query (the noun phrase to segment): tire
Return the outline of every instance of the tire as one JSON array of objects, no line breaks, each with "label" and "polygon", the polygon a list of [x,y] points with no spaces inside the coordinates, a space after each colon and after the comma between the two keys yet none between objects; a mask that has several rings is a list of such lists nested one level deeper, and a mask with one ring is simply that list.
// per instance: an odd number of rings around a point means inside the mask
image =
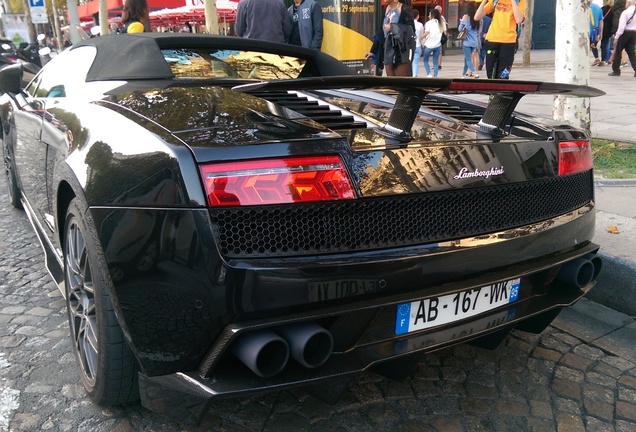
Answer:
[{"label": "tire", "polygon": [[91,400],[98,405],[104,406],[115,405],[139,399],[137,368],[136,361],[124,337],[115,315],[109,293],[112,285],[95,231],[89,219],[86,206],[76,197],[71,202],[67,211],[64,226],[64,268],[66,299],[72,344],[83,384]]},{"label": "tire", "polygon": [[11,158],[3,138],[3,154],[4,166],[8,188],[10,203],[14,208],[18,209],[22,209],[22,204],[20,200],[21,194],[20,188],[17,183],[17,178],[15,174],[15,169],[13,163],[13,159]]}]

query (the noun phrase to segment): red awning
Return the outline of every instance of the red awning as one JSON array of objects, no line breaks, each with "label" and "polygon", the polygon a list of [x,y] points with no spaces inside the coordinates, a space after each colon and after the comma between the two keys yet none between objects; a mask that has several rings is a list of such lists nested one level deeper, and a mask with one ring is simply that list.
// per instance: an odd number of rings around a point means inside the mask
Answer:
[{"label": "red awning", "polygon": [[[99,13],[99,0],[93,0],[78,6],[78,14],[80,20],[85,20],[92,19],[94,15]],[[147,3],[151,11],[169,8],[176,8],[184,6],[184,0],[147,0]],[[110,16],[120,15],[123,4],[123,0],[106,0],[107,8]]]},{"label": "red awning", "polygon": [[[150,23],[153,28],[160,26],[166,27],[181,26],[188,22],[193,25],[205,25],[205,10],[203,5],[195,6],[184,6],[177,8],[170,8],[154,11],[150,13]],[[216,3],[218,19],[220,23],[224,22],[229,23],[234,22],[236,18],[236,12],[237,2],[225,0],[217,0]]]}]

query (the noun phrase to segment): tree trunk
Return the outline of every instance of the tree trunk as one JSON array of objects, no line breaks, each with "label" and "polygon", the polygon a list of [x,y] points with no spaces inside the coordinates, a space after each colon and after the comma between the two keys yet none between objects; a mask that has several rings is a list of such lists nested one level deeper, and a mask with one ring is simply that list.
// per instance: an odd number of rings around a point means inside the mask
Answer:
[{"label": "tree trunk", "polygon": [[57,49],[56,47],[57,52],[61,52],[63,49],[63,39],[62,34],[59,23],[60,24],[57,6],[57,3],[54,1],[52,2],[53,18],[54,23],[53,27],[54,35],[57,41]]},{"label": "tree trunk", "polygon": [[102,35],[106,35],[110,34],[110,28],[108,20],[108,9],[106,0],[99,0],[99,11],[100,33]]},{"label": "tree trunk", "polygon": [[[556,9],[555,54],[555,82],[583,85],[589,85],[589,12],[590,0],[557,0]],[[557,95],[554,100],[553,111],[554,119],[566,122],[590,132],[590,98],[571,98]]]},{"label": "tree trunk", "polygon": [[23,1],[25,13],[25,22],[27,23],[28,37],[29,38],[28,42],[34,42],[38,39],[37,38],[35,26],[32,22],[32,20],[30,11],[29,0],[25,0]]},{"label": "tree trunk", "polygon": [[218,12],[217,14],[216,0],[205,0],[205,7],[206,29],[207,33],[214,35],[218,35],[219,33]]},{"label": "tree trunk", "polygon": [[75,44],[81,42],[81,37],[78,28],[80,26],[80,22],[78,14],[77,4],[77,0],[67,0],[67,5],[69,17],[69,21],[70,43]]},{"label": "tree trunk", "polygon": [[526,67],[530,66],[531,62],[532,36],[532,26],[533,20],[532,20],[534,4],[534,0],[526,0],[526,14],[525,21],[523,29],[523,58],[522,65]]}]

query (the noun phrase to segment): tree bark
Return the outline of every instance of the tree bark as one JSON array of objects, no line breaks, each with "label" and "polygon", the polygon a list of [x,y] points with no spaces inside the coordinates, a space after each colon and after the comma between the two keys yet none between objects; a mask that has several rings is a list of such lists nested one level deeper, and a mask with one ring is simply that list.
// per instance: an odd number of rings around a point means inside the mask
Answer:
[{"label": "tree bark", "polygon": [[24,0],[25,20],[27,24],[28,36],[29,39],[28,42],[31,43],[37,40],[36,35],[36,31],[35,26],[32,22],[29,3],[28,0]]},{"label": "tree bark", "polygon": [[525,21],[523,29],[523,58],[522,65],[526,67],[530,66],[531,62],[532,36],[532,31],[534,0],[527,0],[526,5],[526,14]]},{"label": "tree bark", "polygon": [[100,33],[102,35],[106,35],[110,34],[110,28],[108,20],[108,9],[106,0],[99,0],[99,11]]},{"label": "tree bark", "polygon": [[205,7],[206,29],[207,33],[215,35],[219,35],[219,29],[218,16],[216,4],[216,0],[205,0]]},{"label": "tree bark", "polygon": [[77,0],[67,0],[67,5],[69,17],[69,21],[70,43],[75,44],[81,42],[81,37],[78,28],[80,26],[80,22],[78,14],[77,4]]},{"label": "tree bark", "polygon": [[58,12],[57,4],[54,0],[52,3],[53,18],[54,24],[53,22],[53,27],[54,35],[57,41],[57,49],[56,47],[57,52],[61,52],[63,49],[63,40],[62,33],[60,28],[60,24]]},{"label": "tree bark", "polygon": [[[589,14],[590,0],[557,0],[556,9],[555,54],[555,82],[583,85],[589,85]],[[562,96],[555,96],[553,110],[554,119],[566,122],[590,132],[590,98],[573,98]]]}]

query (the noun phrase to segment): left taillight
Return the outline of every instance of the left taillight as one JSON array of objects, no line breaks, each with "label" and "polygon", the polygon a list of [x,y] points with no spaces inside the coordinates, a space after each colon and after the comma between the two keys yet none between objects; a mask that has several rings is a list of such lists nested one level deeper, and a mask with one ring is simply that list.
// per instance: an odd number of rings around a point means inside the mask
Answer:
[{"label": "left taillight", "polygon": [[340,158],[334,155],[252,160],[235,162],[203,164],[200,169],[206,192],[209,207],[263,205],[353,199],[355,195],[350,181]]},{"label": "left taillight", "polygon": [[590,142],[585,140],[576,140],[574,141],[569,141],[559,142],[559,175],[563,175],[572,174],[589,170],[593,168],[593,160]]}]

